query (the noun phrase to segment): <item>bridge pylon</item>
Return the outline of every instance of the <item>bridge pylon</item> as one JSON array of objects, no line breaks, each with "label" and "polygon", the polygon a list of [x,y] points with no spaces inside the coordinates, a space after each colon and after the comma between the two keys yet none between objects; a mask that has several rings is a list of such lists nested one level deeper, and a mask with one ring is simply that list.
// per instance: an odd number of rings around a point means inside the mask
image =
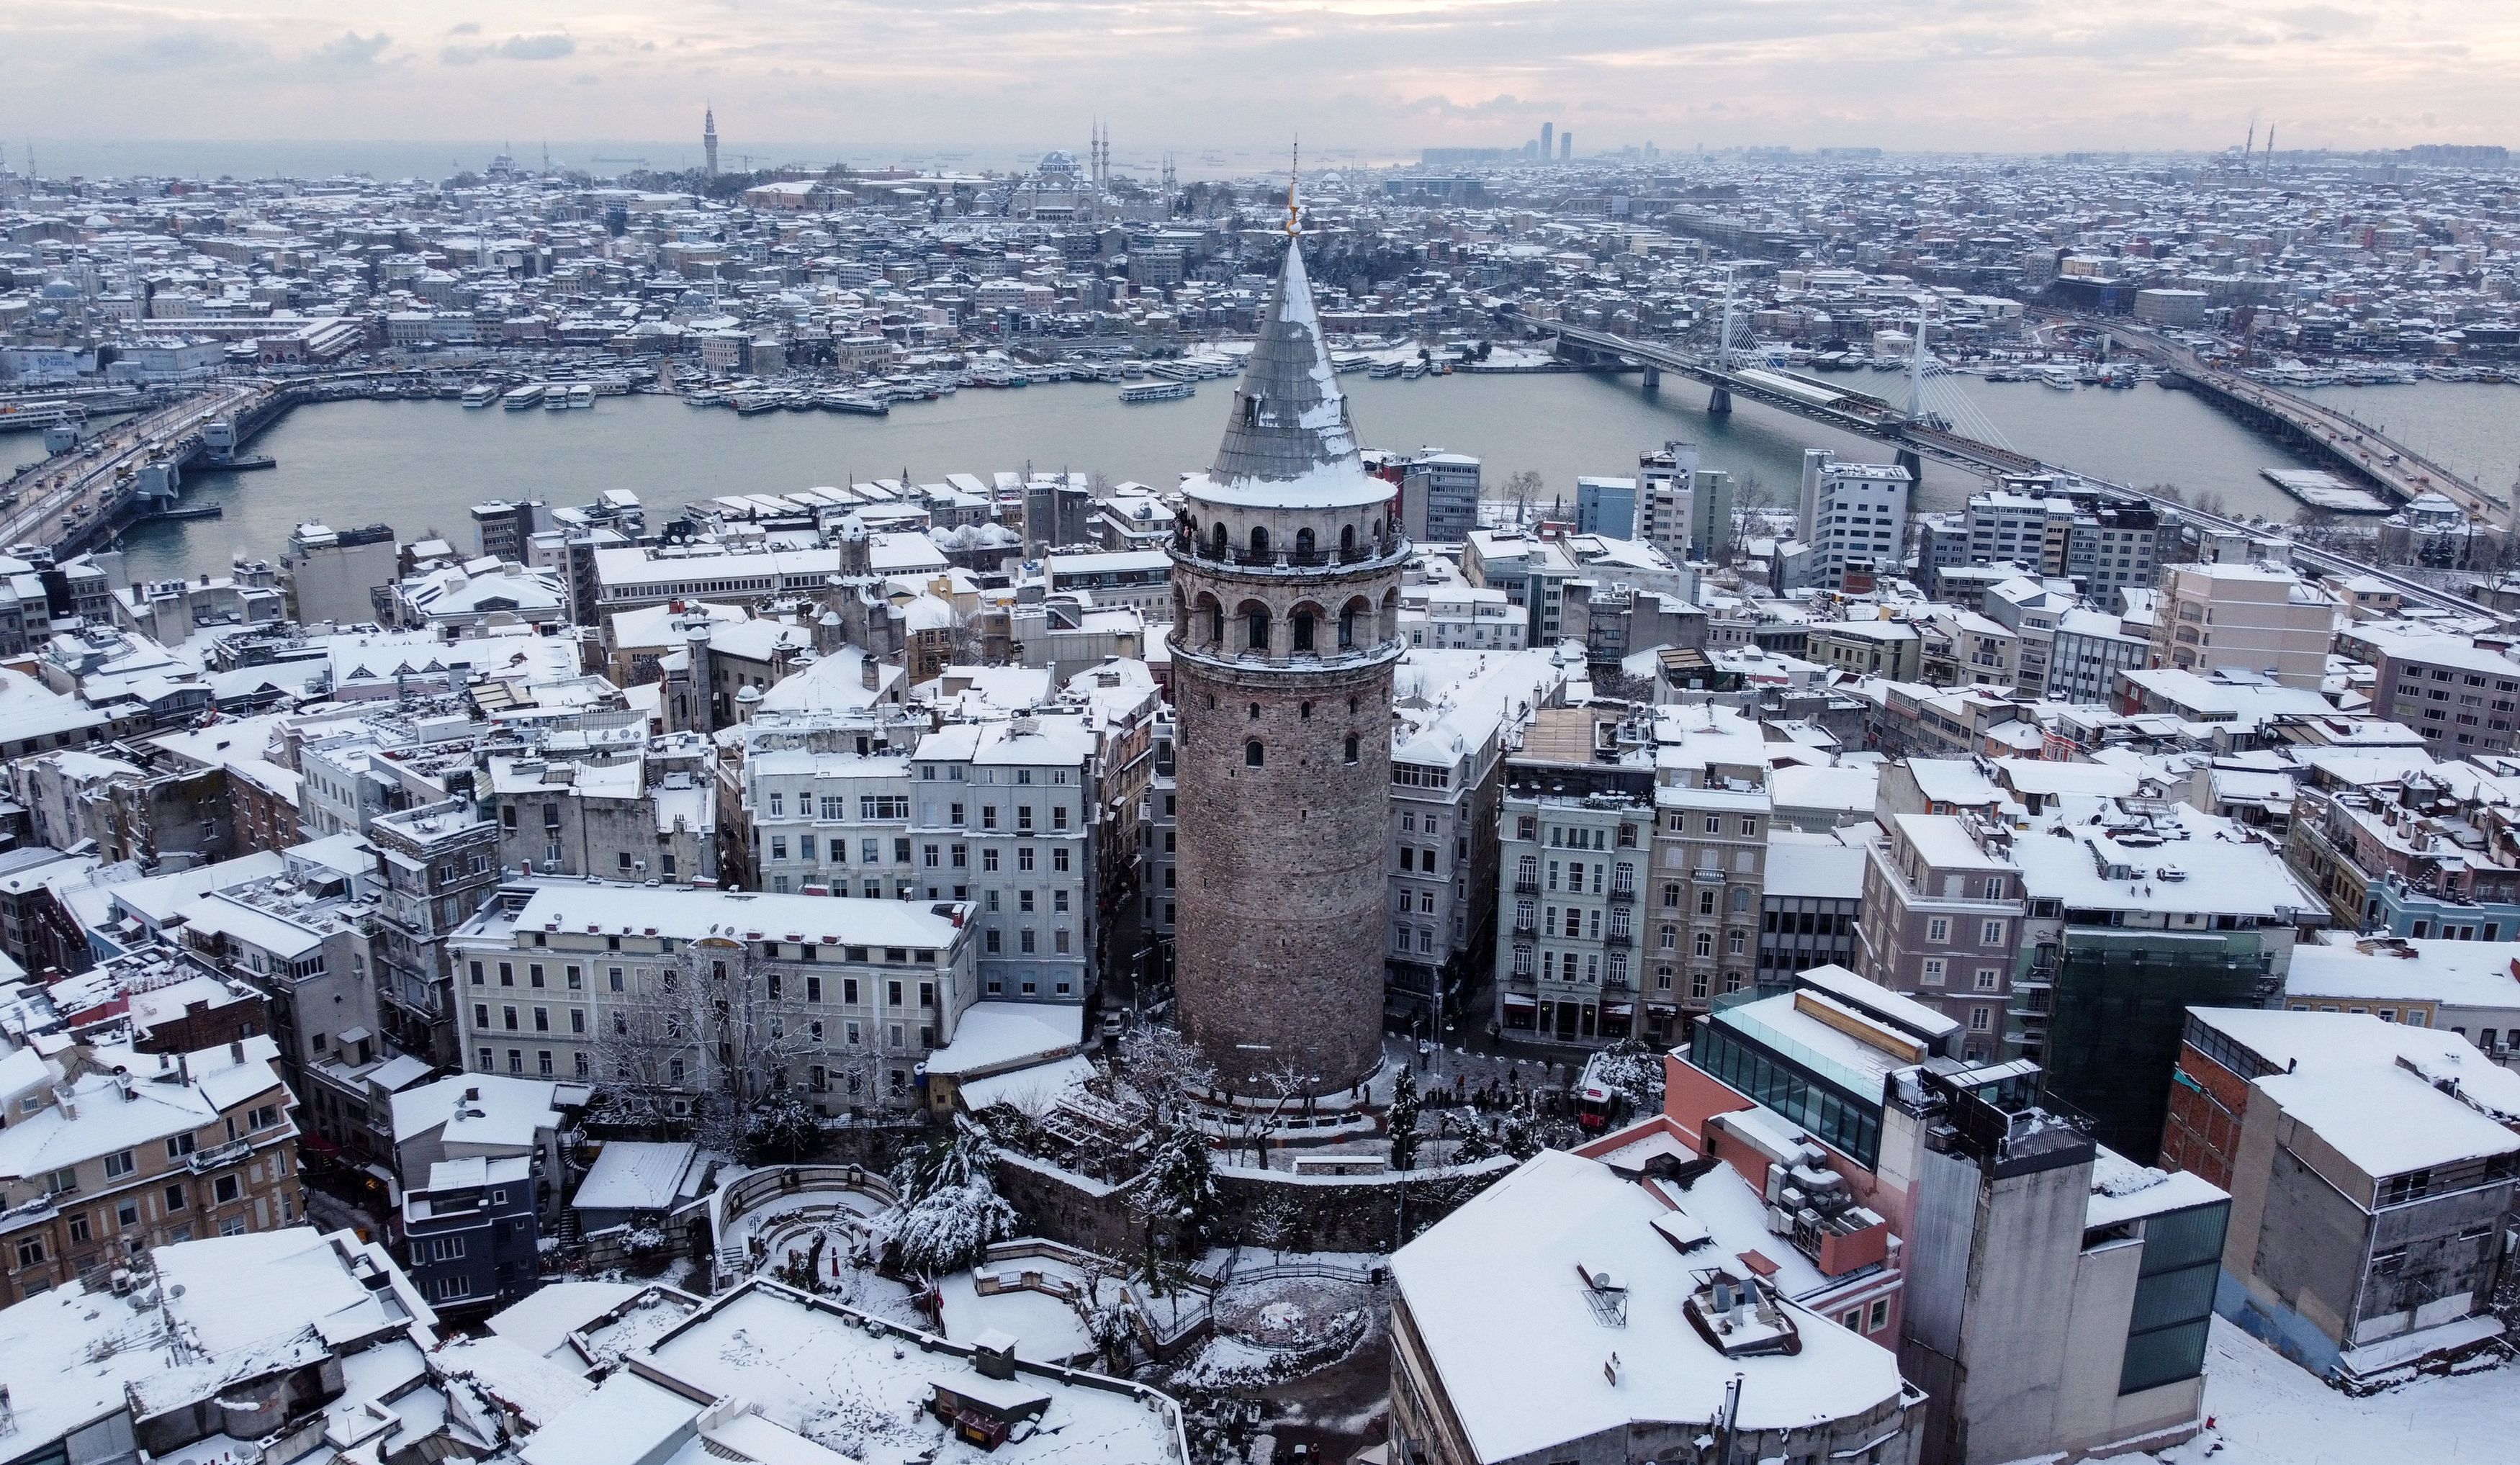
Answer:
[{"label": "bridge pylon", "polygon": [[1922,459],[1920,454],[1912,448],[1901,447],[1895,454],[1895,464],[1909,472],[1912,491],[1914,486],[1921,485],[1922,469]]},{"label": "bridge pylon", "polygon": [[1658,394],[1661,383],[1661,369],[1656,365],[1648,361],[1642,367],[1642,388],[1648,394]]},{"label": "bridge pylon", "polygon": [[1709,416],[1729,416],[1733,408],[1729,388],[1720,385],[1711,388],[1706,411]]}]

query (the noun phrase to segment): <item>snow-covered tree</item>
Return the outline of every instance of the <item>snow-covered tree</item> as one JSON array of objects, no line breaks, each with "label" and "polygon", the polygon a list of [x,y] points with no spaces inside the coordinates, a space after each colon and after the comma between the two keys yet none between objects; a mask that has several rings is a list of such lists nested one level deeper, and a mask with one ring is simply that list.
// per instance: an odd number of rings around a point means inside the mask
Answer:
[{"label": "snow-covered tree", "polygon": [[1132,1205],[1145,1227],[1149,1277],[1156,1276],[1155,1242],[1158,1231],[1169,1233],[1180,1256],[1190,1260],[1203,1252],[1213,1229],[1219,1206],[1207,1137],[1192,1125],[1182,1123],[1158,1131],[1144,1177],[1137,1187]]},{"label": "snow-covered tree", "polygon": [[1638,1038],[1632,1036],[1599,1052],[1591,1064],[1591,1078],[1626,1100],[1630,1114],[1650,1114],[1661,1110],[1664,1088],[1664,1068],[1661,1053]]},{"label": "snow-covered tree", "polygon": [[1421,1135],[1418,1126],[1422,1106],[1413,1070],[1404,1065],[1398,1073],[1387,1116],[1390,1163],[1393,1169],[1405,1172],[1414,1168]]},{"label": "snow-covered tree", "polygon": [[1021,1222],[1015,1211],[984,1181],[944,1185],[912,1202],[885,1211],[870,1224],[870,1239],[878,1250],[889,1253],[898,1270],[930,1276],[968,1268],[982,1260],[989,1245],[1017,1235]]},{"label": "snow-covered tree", "polygon": [[777,1090],[761,1100],[744,1119],[742,1134],[742,1157],[751,1164],[794,1163],[808,1156],[820,1142],[821,1132],[815,1112],[799,1091],[791,1088]]},{"label": "snow-covered tree", "polygon": [[902,1159],[891,1176],[905,1207],[943,1189],[979,1185],[994,1193],[999,1156],[996,1140],[984,1127],[967,1115],[956,1114],[950,1131],[923,1148]]}]

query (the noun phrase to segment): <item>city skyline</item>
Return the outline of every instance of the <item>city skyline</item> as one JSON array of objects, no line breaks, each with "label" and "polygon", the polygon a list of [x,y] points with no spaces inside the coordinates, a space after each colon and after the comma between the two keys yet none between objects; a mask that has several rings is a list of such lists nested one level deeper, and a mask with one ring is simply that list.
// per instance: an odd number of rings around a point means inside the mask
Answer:
[{"label": "city skyline", "polygon": [[1871,146],[1915,152],[2213,151],[2277,130],[2285,148],[2358,150],[2427,143],[2502,143],[2509,112],[2490,80],[2520,57],[2520,38],[2487,0],[2261,6],[2140,0],[1979,10],[1923,4],[1768,6],[1732,0],[1687,12],[1618,0],[1575,13],[1537,3],[1241,3],[1179,9],[1113,0],[752,6],[690,11],[537,3],[478,14],[411,5],[207,4],[83,6],[0,19],[12,84],[0,105],[0,132],[14,157],[47,139],[232,141],[394,137],[415,148],[499,137],[569,153],[600,139],[689,139],[656,166],[696,165],[700,109],[717,103],[729,165],[960,151],[1005,155],[1101,116],[1128,154],[1233,149],[1301,130],[1323,157],[1411,158],[1419,147],[1516,147],[1550,121],[1589,152],[1652,142],[1668,154],[1739,146]]}]

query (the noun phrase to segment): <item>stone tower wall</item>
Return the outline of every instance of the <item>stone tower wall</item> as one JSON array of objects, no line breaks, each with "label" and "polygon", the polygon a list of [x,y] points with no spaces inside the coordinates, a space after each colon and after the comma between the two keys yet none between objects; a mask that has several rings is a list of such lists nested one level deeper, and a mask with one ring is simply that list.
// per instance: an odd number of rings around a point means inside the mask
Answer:
[{"label": "stone tower wall", "polygon": [[[1290,1063],[1311,1092],[1335,1092],[1370,1075],[1379,1063],[1388,899],[1390,659],[1373,656],[1345,667],[1309,672],[1233,668],[1178,656],[1174,662],[1179,895],[1176,989],[1184,1031],[1217,1066],[1228,1088],[1256,1095],[1273,1092],[1270,1077]],[[1247,766],[1246,744],[1261,743],[1263,766]],[[1357,761],[1344,757],[1349,735],[1357,737]]]}]

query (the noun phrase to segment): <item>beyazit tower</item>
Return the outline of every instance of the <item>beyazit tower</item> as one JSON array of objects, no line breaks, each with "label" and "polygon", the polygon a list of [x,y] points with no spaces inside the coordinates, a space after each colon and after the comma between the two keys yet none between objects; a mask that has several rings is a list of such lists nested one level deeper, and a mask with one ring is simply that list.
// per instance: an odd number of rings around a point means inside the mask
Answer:
[{"label": "beyazit tower", "polygon": [[1348,1088],[1379,1066],[1384,979],[1392,669],[1401,654],[1398,585],[1409,546],[1396,521],[1392,485],[1364,471],[1307,285],[1290,184],[1286,256],[1210,472],[1188,479],[1173,555],[1172,692],[1176,706],[1177,861],[1180,913],[1175,985],[1183,1028],[1237,1093],[1274,1092],[1270,1077],[1289,1071],[1313,1094]]}]

